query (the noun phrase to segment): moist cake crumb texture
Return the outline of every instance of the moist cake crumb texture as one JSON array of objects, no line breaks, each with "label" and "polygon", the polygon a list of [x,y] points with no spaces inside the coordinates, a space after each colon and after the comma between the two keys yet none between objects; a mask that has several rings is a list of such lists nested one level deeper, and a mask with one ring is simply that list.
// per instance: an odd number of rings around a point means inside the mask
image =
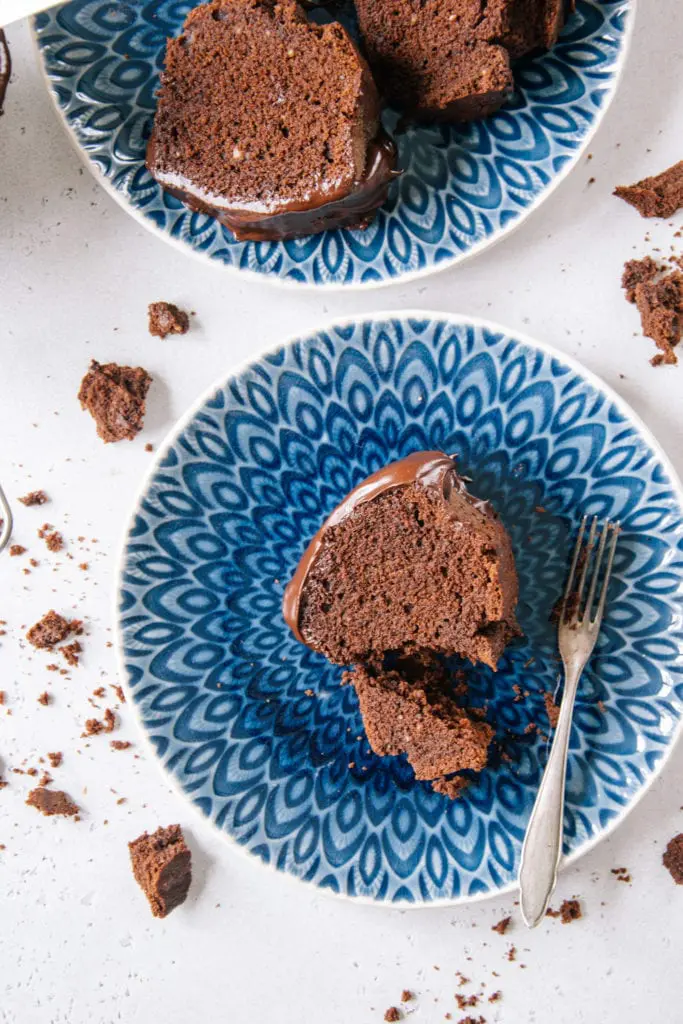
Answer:
[{"label": "moist cake crumb texture", "polygon": [[189,318],[188,314],[172,303],[161,301],[150,304],[148,308],[148,326],[150,335],[164,339],[170,334],[185,334],[189,329]]},{"label": "moist cake crumb texture", "polygon": [[683,160],[658,175],[646,178],[634,185],[616,187],[614,194],[636,208],[644,218],[654,217],[663,218],[672,217],[683,205]]},{"label": "moist cake crumb texture", "polygon": [[26,804],[37,809],[45,816],[61,816],[74,817],[79,814],[79,808],[65,792],[50,789],[42,785],[29,792],[26,800]]},{"label": "moist cake crumb texture", "polygon": [[178,824],[159,828],[152,834],[145,833],[128,844],[134,877],[148,899],[154,917],[163,918],[185,901],[191,881],[191,853],[185,842],[181,828]]},{"label": "moist cake crumb texture", "polygon": [[51,609],[33,626],[29,630],[26,635],[26,639],[35,647],[39,649],[51,649],[67,637],[73,631],[73,623]]},{"label": "moist cake crumb texture", "polygon": [[663,855],[662,860],[663,864],[669,871],[675,883],[679,885],[683,884],[683,832],[672,838],[669,842]]},{"label": "moist cake crumb texture", "polygon": [[95,421],[98,436],[106,443],[114,442],[124,439],[132,440],[142,428],[145,411],[145,401],[152,379],[143,368],[118,365],[114,363],[101,364],[92,359],[90,368],[82,380],[78,395],[82,408],[88,411]]}]

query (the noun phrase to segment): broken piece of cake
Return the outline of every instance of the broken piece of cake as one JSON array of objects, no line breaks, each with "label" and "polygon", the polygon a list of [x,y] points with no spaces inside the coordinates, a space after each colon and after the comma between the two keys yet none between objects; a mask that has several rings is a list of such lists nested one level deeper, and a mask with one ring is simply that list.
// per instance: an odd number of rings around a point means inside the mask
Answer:
[{"label": "broken piece of cake", "polygon": [[142,428],[146,404],[146,396],[152,380],[151,376],[141,367],[122,366],[115,363],[102,364],[92,360],[88,371],[81,382],[78,397],[83,409],[88,411],[95,421],[98,436],[106,443],[114,442],[124,439],[133,440]]},{"label": "broken piece of cake", "polygon": [[146,832],[128,844],[134,876],[149,902],[153,916],[163,918],[185,901],[191,882],[191,853],[186,844],[180,825],[176,824],[166,827],[159,827],[151,836]]},{"label": "broken piece of cake", "polygon": [[659,174],[646,178],[630,186],[621,186],[614,189],[614,194],[637,209],[644,218],[663,218],[672,217],[683,205],[683,160]]}]

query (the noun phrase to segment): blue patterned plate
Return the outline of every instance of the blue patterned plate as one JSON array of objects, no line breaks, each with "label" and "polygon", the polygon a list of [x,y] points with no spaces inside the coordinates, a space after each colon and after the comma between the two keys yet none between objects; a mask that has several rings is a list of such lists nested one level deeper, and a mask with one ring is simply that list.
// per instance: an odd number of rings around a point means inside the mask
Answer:
[{"label": "blue patterned plate", "polygon": [[[336,230],[286,243],[239,243],[211,217],[191,213],[160,189],[144,167],[144,153],[155,107],[155,95],[167,36],[177,35],[194,0],[76,0],[36,16],[34,29],[52,96],[75,144],[116,199],[141,222],[175,244],[219,264],[284,282],[321,286],[375,286],[421,276],[453,264],[496,241],[535,209],[580,158],[612,97],[624,62],[635,0],[578,0],[577,9],[553,52],[520,62],[516,75],[517,91],[511,102],[493,118],[464,127],[422,127],[397,136],[403,174],[372,227],[365,232]],[[387,113],[387,128],[395,126],[397,116]]]},{"label": "blue patterned plate", "polygon": [[[461,901],[507,889],[514,883],[526,824],[547,752],[544,693],[554,691],[560,674],[549,614],[561,591],[573,530],[583,513],[614,517],[623,523],[609,605],[596,652],[582,680],[571,738],[565,819],[565,853],[574,859],[611,830],[649,787],[677,737],[683,713],[683,494],[670,465],[653,438],[617,395],[567,357],[496,326],[452,316],[418,312],[339,323],[273,351],[210,390],[178,425],[162,449],[143,489],[125,539],[119,582],[121,653],[130,696],[157,756],[182,791],[218,828],[267,864],[337,893],[389,902]],[[280,616],[282,593],[309,538],[344,495],[365,475],[414,450],[439,448],[455,453],[476,494],[492,499],[512,537],[520,579],[519,619],[525,635],[510,646],[498,670],[466,668],[474,706],[486,705],[499,742],[491,764],[455,802],[415,780],[403,757],[379,759],[367,748],[353,688],[340,685],[341,671],[295,641]]]}]

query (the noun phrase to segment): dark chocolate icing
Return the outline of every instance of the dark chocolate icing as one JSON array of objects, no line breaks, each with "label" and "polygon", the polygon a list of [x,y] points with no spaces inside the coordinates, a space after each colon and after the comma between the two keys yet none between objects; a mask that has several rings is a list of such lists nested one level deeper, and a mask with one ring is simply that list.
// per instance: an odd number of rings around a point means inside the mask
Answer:
[{"label": "dark chocolate icing", "polygon": [[0,27],[0,115],[3,111],[3,104],[11,73],[11,60],[9,48],[6,39],[4,31]]},{"label": "dark chocolate icing", "polygon": [[283,617],[299,642],[305,643],[299,629],[299,615],[301,595],[308,574],[320,550],[327,530],[339,524],[358,507],[388,491],[417,484],[425,488],[433,490],[447,502],[454,490],[485,515],[494,515],[491,504],[476,498],[468,492],[464,478],[457,473],[454,458],[439,451],[425,451],[414,453],[390,464],[365,479],[338,505],[312,539],[302,557],[283,597]]},{"label": "dark chocolate icing", "polygon": [[362,179],[354,183],[351,191],[343,195],[330,197],[324,193],[314,194],[305,202],[283,204],[282,209],[264,213],[219,205],[218,198],[205,195],[186,179],[180,187],[175,177],[156,167],[156,151],[154,134],[149,141],[146,161],[148,169],[165,190],[179,199],[194,211],[212,216],[234,233],[239,241],[285,240],[340,227],[366,227],[370,220],[369,214],[383,204],[387,197],[389,184],[401,173],[395,170],[396,146],[381,128],[375,139],[369,144],[365,170]]}]

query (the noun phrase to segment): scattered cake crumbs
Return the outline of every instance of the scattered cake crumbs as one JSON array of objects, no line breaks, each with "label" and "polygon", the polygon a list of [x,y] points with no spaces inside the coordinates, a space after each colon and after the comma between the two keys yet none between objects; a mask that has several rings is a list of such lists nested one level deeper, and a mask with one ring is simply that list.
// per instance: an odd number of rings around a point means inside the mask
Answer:
[{"label": "scattered cake crumbs", "polygon": [[59,648],[60,652],[70,666],[78,666],[79,662],[79,656],[82,651],[82,646],[79,641],[76,640]]},{"label": "scattered cake crumbs", "polygon": [[489,995],[488,1000],[489,1003],[495,1003],[500,1001],[502,997],[502,993],[499,989]]},{"label": "scattered cake crumbs", "polygon": [[46,786],[52,783],[53,779],[49,772],[44,771],[39,780],[38,785],[42,787]]},{"label": "scattered cake crumbs", "polygon": [[189,329],[189,319],[188,314],[172,303],[161,301],[149,304],[148,311],[149,334],[163,339],[170,334],[185,334]]},{"label": "scattered cake crumbs", "polygon": [[27,507],[40,506],[49,501],[49,498],[44,490],[36,490],[30,492],[24,496],[19,498],[18,501]]},{"label": "scattered cake crumbs", "polygon": [[45,691],[39,695],[37,699],[38,703],[43,706],[47,706],[50,702],[50,697],[49,692]]},{"label": "scattered cake crumbs", "polygon": [[108,733],[112,732],[116,724],[116,717],[113,711],[109,708],[104,711],[103,720],[92,718],[86,720],[85,725],[85,730],[82,734],[83,737],[93,736],[103,733]]},{"label": "scattered cake crumbs", "polygon": [[560,708],[555,702],[553,694],[547,691],[544,695],[544,702],[550,726],[552,729],[556,729],[559,718]]},{"label": "scattered cake crumbs", "polygon": [[393,1006],[388,1008],[385,1012],[384,1017],[384,1022],[395,1022],[401,1020],[402,1016],[401,1011],[397,1007]]},{"label": "scattered cake crumbs", "polygon": [[455,974],[458,979],[458,984],[460,988],[470,983],[470,979],[461,972],[456,970]]},{"label": "scattered cake crumbs", "polygon": [[130,748],[133,744],[129,741],[117,740],[113,740],[109,742],[111,748],[117,751],[122,751]]},{"label": "scattered cake crumbs", "polygon": [[628,883],[632,882],[632,878],[627,868],[622,867],[611,869],[611,873],[615,876],[617,881]]},{"label": "scattered cake crumbs", "polygon": [[513,944],[506,953],[506,957],[508,961],[513,962],[516,960],[517,952],[516,948]]},{"label": "scattered cake crumbs", "polygon": [[51,552],[59,552],[64,548],[63,536],[48,523],[44,523],[42,527],[37,532],[38,538],[44,540],[47,547]]},{"label": "scattered cake crumbs", "polygon": [[414,993],[408,989],[404,989],[401,994],[401,1002],[405,1003],[414,1000]]},{"label": "scattered cake crumbs", "polygon": [[120,703],[126,703],[125,694],[120,684],[110,684],[111,689],[113,690],[116,696]]},{"label": "scattered cake crumbs", "polygon": [[466,996],[460,993],[456,993],[455,997],[458,1007],[458,1009],[463,1010],[468,1008],[472,1008],[477,1006],[479,1002],[479,997],[473,994],[468,996]]},{"label": "scattered cake crumbs", "polygon": [[579,900],[577,899],[563,900],[563,902],[557,911],[549,907],[546,911],[546,915],[555,918],[559,917],[562,924],[567,924],[582,917],[582,913]]},{"label": "scattered cake crumbs", "polygon": [[89,563],[85,562],[79,563],[78,568],[83,571],[87,571],[89,568]]},{"label": "scattered cake crumbs", "polygon": [[683,832],[672,838],[669,842],[663,855],[662,860],[663,864],[669,871],[675,883],[679,885],[683,884]]},{"label": "scattered cake crumbs", "polygon": [[132,440],[142,428],[145,411],[146,397],[152,378],[142,367],[119,366],[115,363],[101,364],[92,360],[88,371],[81,382],[78,397],[83,409],[88,411],[95,421],[98,436],[106,443],[127,439]]},{"label": "scattered cake crumbs", "polygon": [[503,918],[498,922],[492,926],[492,930],[496,932],[501,935],[503,935],[506,933],[511,922],[511,915]]},{"label": "scattered cake crumbs", "polygon": [[462,1018],[458,1021],[458,1024],[486,1024],[485,1018],[481,1016],[475,1018],[471,1016],[466,1017]]},{"label": "scattered cake crumbs", "polygon": [[100,686],[93,691],[92,695],[97,698],[102,698],[106,695],[106,690],[104,686]]},{"label": "scattered cake crumbs", "polygon": [[154,449],[152,444],[149,442],[147,442],[144,447],[144,451],[152,453]]},{"label": "scattered cake crumbs", "polygon": [[181,827],[177,824],[158,828],[151,836],[146,832],[128,844],[134,877],[148,899],[154,917],[164,918],[185,900],[191,883],[191,853],[185,842]]},{"label": "scattered cake crumbs", "polygon": [[63,754],[60,750],[60,752],[49,752],[47,755],[51,767],[56,769],[62,764],[63,760]]},{"label": "scattered cake crumbs", "polygon": [[644,218],[658,217],[663,218],[672,217],[683,205],[683,160],[658,175],[646,178],[633,185],[617,187],[614,194],[636,208]]},{"label": "scattered cake crumbs", "polygon": [[19,544],[14,544],[9,547],[9,555],[13,557],[19,556],[25,553],[27,550],[25,547]]},{"label": "scattered cake crumbs", "polygon": [[26,804],[35,808],[46,816],[78,816],[79,808],[69,797],[65,792],[39,786],[28,793]]}]

